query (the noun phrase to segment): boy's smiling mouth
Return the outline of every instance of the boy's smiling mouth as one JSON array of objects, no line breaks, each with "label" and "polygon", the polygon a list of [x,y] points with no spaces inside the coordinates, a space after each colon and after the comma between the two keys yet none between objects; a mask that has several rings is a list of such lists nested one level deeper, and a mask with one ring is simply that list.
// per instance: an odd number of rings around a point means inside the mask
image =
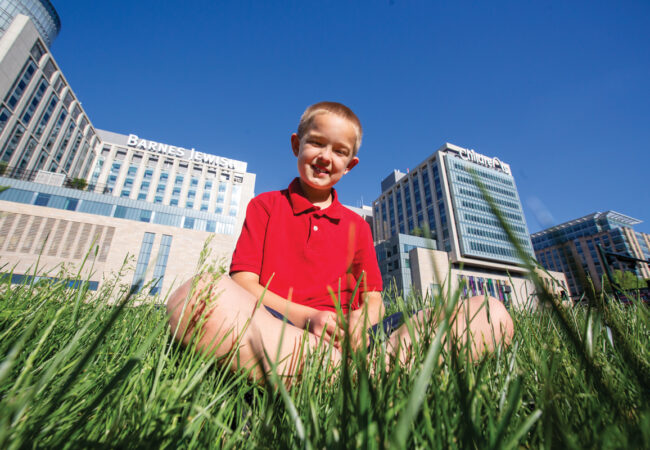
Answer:
[{"label": "boy's smiling mouth", "polygon": [[316,174],[329,174],[329,172],[327,169],[319,167],[315,165],[312,165],[312,168]]}]

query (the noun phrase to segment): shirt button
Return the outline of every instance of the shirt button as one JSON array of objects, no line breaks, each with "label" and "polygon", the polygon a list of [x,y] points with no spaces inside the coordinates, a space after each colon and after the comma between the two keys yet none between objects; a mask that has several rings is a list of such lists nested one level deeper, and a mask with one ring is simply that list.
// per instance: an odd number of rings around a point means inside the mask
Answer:
[{"label": "shirt button", "polygon": [[313,229],[314,231],[318,231],[318,226],[314,225]]}]

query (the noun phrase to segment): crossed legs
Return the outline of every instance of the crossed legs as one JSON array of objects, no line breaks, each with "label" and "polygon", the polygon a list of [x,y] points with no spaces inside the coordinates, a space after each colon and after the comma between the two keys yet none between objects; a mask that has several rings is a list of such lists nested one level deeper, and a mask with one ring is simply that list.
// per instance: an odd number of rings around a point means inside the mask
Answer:
[{"label": "crossed legs", "polygon": [[[316,351],[321,344],[318,336],[282,322],[260,307],[256,298],[226,275],[218,277],[206,274],[187,281],[170,296],[167,306],[171,331],[176,339],[186,345],[191,345],[201,352],[219,358],[230,356],[235,351],[231,370],[248,369],[251,377],[257,379],[274,364],[279,375],[287,377],[297,375],[301,372],[307,353]],[[493,298],[474,297],[460,303],[452,318],[452,334],[460,345],[468,340],[473,357],[493,351],[499,343],[508,344],[513,334],[512,320],[502,303]],[[402,325],[390,336],[387,347],[390,352],[398,352],[401,363],[408,363],[412,338],[406,325]],[[425,316],[430,312],[420,311],[413,319],[414,338],[418,339],[425,324],[433,322]],[[328,350],[328,356],[333,367],[341,362],[341,353],[333,347]]]}]

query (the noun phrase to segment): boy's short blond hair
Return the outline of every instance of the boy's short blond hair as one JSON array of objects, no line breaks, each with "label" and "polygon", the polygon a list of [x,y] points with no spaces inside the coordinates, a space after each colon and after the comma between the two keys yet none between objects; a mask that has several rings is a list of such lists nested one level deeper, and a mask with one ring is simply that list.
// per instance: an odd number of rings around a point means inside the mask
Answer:
[{"label": "boy's short blond hair", "polygon": [[359,119],[353,111],[349,107],[337,102],[332,102],[324,101],[312,105],[307,108],[302,115],[298,126],[297,135],[301,140],[311,125],[315,116],[322,113],[329,113],[334,114],[347,120],[352,123],[356,130],[356,137],[355,146],[353,150],[353,155],[355,157],[361,145],[362,137],[362,127]]}]

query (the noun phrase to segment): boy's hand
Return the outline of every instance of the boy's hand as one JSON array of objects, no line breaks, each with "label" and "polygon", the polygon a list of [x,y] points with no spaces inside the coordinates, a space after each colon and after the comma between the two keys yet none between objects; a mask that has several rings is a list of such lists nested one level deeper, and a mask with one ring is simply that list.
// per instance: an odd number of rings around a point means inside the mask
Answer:
[{"label": "boy's hand", "polygon": [[[366,292],[364,305],[360,308],[350,312],[348,317],[349,323],[349,332],[350,344],[352,349],[357,349],[363,346],[367,347],[368,341],[367,330],[372,326],[379,322],[384,313],[383,302],[381,298],[381,293],[377,292]],[[341,328],[345,329],[342,324]]]},{"label": "boy's hand", "polygon": [[336,347],[340,347],[340,340],[343,336],[341,327],[338,326],[336,313],[329,311],[316,311],[309,319],[307,326],[307,330],[319,337],[323,338],[324,342],[329,343],[331,340]]},{"label": "boy's hand", "polygon": [[371,325],[368,319],[368,317],[363,308],[361,308],[350,312],[349,317],[349,333],[350,345],[353,350],[363,347],[367,347],[368,343],[368,339],[366,331]]}]

